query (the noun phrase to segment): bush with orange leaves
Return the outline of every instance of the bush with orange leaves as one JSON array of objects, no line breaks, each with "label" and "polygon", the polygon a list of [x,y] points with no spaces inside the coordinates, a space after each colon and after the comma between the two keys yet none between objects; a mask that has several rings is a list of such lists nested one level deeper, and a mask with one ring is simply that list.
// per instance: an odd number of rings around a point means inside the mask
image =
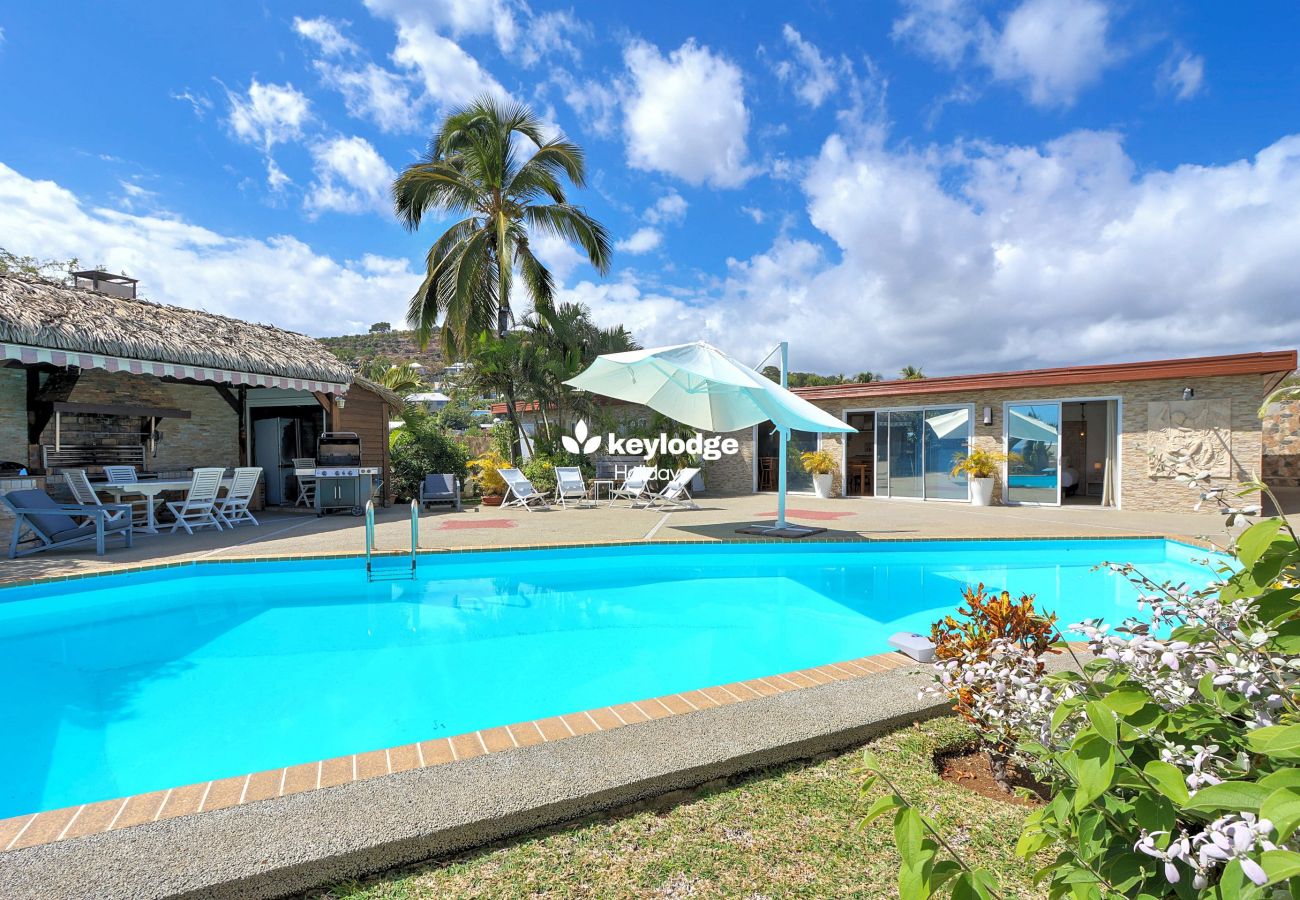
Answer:
[{"label": "bush with orange leaves", "polygon": [[935,645],[935,674],[939,690],[950,699],[956,712],[979,728],[995,779],[1010,793],[1007,768],[1015,748],[1015,735],[1028,729],[1032,734],[1050,726],[1050,716],[1059,700],[1041,683],[1045,672],[1044,655],[1061,652],[1052,645],[1060,640],[1055,614],[1044,615],[1035,611],[1033,594],[1013,599],[1009,592],[989,593],[981,582],[977,587],[963,587],[963,605],[932,627],[932,640]]}]

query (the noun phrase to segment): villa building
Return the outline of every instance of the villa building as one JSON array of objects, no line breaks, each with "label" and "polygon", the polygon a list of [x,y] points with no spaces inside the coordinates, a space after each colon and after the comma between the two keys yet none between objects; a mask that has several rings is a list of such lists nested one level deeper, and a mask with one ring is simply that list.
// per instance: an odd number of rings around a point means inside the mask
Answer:
[{"label": "villa building", "polygon": [[[949,475],[954,455],[971,447],[1012,454],[997,481],[996,495],[1002,503],[1030,505],[1086,504],[1140,510],[1187,511],[1194,502],[1186,484],[1177,480],[1180,470],[1208,471],[1216,483],[1231,485],[1264,473],[1265,427],[1258,414],[1261,403],[1297,366],[1296,351],[1286,351],[800,388],[794,392],[845,420],[858,431],[845,435],[793,434],[789,479],[791,491],[811,490],[811,480],[797,463],[798,452],[819,447],[831,451],[841,463],[833,484],[835,495],[964,502],[969,498],[966,480]],[[745,493],[776,489],[777,437],[761,425],[735,434],[741,445],[740,454],[708,464],[704,475],[711,491]],[[1281,424],[1268,424],[1270,458],[1293,452],[1290,416]],[[1284,462],[1271,458],[1269,471],[1283,471]]]}]

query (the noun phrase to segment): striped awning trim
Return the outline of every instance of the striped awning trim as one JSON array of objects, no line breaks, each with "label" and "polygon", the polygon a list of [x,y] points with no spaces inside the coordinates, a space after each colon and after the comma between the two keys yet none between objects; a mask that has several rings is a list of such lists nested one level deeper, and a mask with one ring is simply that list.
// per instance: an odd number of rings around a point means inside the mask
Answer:
[{"label": "striped awning trim", "polygon": [[0,359],[15,360],[28,365],[44,363],[59,366],[69,366],[158,377],[166,377],[239,386],[280,388],[343,395],[350,385],[301,378],[135,359],[0,342]]}]

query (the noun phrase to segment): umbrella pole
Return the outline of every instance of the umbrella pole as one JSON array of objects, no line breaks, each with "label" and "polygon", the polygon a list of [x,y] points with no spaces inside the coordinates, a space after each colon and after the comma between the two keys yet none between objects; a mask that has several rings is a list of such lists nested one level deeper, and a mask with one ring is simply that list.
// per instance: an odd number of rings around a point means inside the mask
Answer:
[{"label": "umbrella pole", "polygon": [[[778,508],[775,529],[787,529],[785,514],[786,510],[788,443],[791,429],[784,427],[779,427],[778,496]],[[788,342],[783,341],[779,343],[780,357],[780,383],[782,388],[788,388]]]}]

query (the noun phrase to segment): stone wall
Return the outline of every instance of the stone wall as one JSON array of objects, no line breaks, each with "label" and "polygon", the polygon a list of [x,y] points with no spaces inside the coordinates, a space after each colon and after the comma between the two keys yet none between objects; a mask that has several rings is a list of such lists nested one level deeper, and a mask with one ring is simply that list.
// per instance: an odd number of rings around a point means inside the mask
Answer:
[{"label": "stone wall", "polygon": [[[818,406],[838,416],[845,410],[903,408],[920,406],[973,405],[975,409],[974,445],[996,451],[1002,449],[1004,402],[1120,397],[1120,471],[1119,498],[1122,508],[1137,510],[1191,511],[1195,497],[1188,487],[1168,476],[1152,476],[1148,452],[1162,443],[1161,436],[1148,430],[1148,405],[1181,402],[1184,387],[1194,387],[1196,401],[1221,401],[1226,404],[1226,446],[1214,448],[1225,461],[1226,482],[1241,482],[1260,470],[1262,453],[1260,421],[1257,416],[1258,405],[1265,396],[1265,376],[1249,375],[1226,377],[1173,379],[1139,382],[1111,382],[1061,387],[1033,387],[889,397],[872,397],[816,401]],[[729,464],[721,479],[736,492],[749,492],[750,470],[746,467],[743,480],[733,475]],[[735,434],[741,442],[742,458],[752,461],[752,433],[748,430]],[[842,456],[842,438],[837,435],[823,435],[820,446]],[[842,472],[834,477],[834,493],[843,494]],[[991,425],[983,425],[983,407],[991,407]],[[1001,498],[1000,478],[994,496]]]},{"label": "stone wall", "polygon": [[1262,472],[1264,481],[1272,487],[1300,487],[1300,399],[1283,403],[1270,404],[1264,420],[1262,433],[1263,451]]},{"label": "stone wall", "polygon": [[[163,434],[157,445],[157,454],[146,459],[146,468],[152,471],[184,470],[199,466],[238,466],[238,416],[213,386],[167,383],[152,377],[87,369],[82,372],[68,399],[75,403],[139,406],[188,410],[192,414],[190,419],[167,418],[159,421],[158,430]],[[54,444],[54,424],[52,420],[41,435],[40,444]],[[138,429],[139,419],[118,419],[123,428]],[[19,396],[19,408],[25,408],[25,383]],[[74,442],[65,430],[63,442]],[[25,441],[25,412],[23,435]]]},{"label": "stone wall", "polygon": [[26,464],[28,458],[27,435],[26,387],[26,374],[23,368],[0,368],[0,461],[12,461]]}]

